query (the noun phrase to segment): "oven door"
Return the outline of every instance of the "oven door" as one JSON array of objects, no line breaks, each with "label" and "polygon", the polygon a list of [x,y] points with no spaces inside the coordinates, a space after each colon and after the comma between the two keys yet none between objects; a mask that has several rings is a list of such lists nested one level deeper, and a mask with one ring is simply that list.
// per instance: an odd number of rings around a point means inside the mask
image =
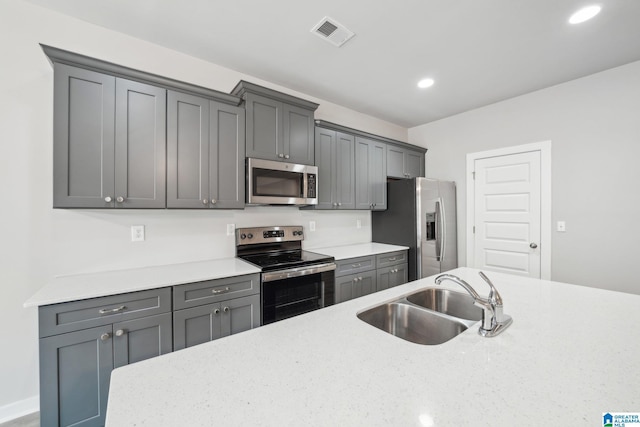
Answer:
[{"label": "oven door", "polygon": [[247,204],[273,204],[302,205],[317,204],[317,166],[302,165],[259,159],[248,158],[247,163]]},{"label": "oven door", "polygon": [[264,325],[322,308],[334,304],[335,272],[336,265],[332,263],[264,273],[262,275],[261,303],[262,323]]}]

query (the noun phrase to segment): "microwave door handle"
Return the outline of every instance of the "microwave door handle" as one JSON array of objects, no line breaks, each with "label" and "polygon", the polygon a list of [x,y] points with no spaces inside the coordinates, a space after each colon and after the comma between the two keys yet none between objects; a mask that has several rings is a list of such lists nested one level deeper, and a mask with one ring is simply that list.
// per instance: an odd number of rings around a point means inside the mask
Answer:
[{"label": "microwave door handle", "polygon": [[303,173],[303,190],[302,197],[305,199],[309,198],[308,197],[308,175],[307,173]]}]

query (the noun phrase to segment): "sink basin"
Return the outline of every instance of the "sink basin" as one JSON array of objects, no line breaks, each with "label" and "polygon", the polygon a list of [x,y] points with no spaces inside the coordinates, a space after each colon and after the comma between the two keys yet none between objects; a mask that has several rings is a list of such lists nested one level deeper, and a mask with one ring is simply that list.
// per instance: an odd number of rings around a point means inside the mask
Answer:
[{"label": "sink basin", "polygon": [[406,296],[406,300],[413,304],[435,311],[459,318],[469,320],[478,321],[482,319],[482,309],[474,305],[473,298],[467,294],[440,288],[427,288]]},{"label": "sink basin", "polygon": [[357,314],[358,318],[375,327],[400,338],[417,344],[432,345],[442,344],[466,330],[469,326],[463,322],[402,302],[390,302],[366,310]]}]

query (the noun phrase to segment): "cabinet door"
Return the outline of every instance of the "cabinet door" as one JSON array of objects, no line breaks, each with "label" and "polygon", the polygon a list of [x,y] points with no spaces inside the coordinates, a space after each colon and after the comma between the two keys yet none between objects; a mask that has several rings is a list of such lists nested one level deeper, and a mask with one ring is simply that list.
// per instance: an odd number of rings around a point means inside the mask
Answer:
[{"label": "cabinet door", "polygon": [[166,170],[166,89],[118,78],[116,82],[116,122],[115,145],[115,186],[116,208],[162,208],[166,206],[165,188]]},{"label": "cabinet door", "polygon": [[111,333],[110,325],[40,339],[40,418],[42,427],[75,426],[99,426],[104,425],[110,375],[113,367],[113,359]]},{"label": "cabinet door", "polygon": [[377,288],[377,275],[375,270],[365,272],[358,275],[357,288],[357,297],[362,296],[370,294],[376,292]]},{"label": "cabinet door", "polygon": [[221,326],[221,336],[226,336],[238,333],[260,326],[260,295],[251,295],[253,296],[244,297],[222,302],[221,305],[221,315],[222,319]]},{"label": "cabinet door", "polygon": [[406,178],[405,165],[404,166],[405,154],[405,150],[399,147],[392,145],[387,145],[387,176],[397,178]]},{"label": "cabinet door", "polygon": [[102,208],[115,206],[114,185],[114,146],[115,108],[115,77],[56,63],[54,67],[54,151],[54,207],[71,207]]},{"label": "cabinet door", "polygon": [[167,208],[208,208],[209,202],[209,100],[202,98],[173,91],[169,91],[168,95],[167,177]]},{"label": "cabinet door", "polygon": [[209,131],[209,163],[210,167],[209,180],[209,190],[210,207],[226,209],[243,209],[245,205],[245,109],[211,101],[210,106]]},{"label": "cabinet door", "polygon": [[389,288],[403,284],[408,281],[408,268],[407,263],[383,268],[377,270],[377,291],[383,290]]},{"label": "cabinet door", "polygon": [[355,191],[355,138],[351,135],[338,132],[336,135],[336,139],[335,143],[336,147],[335,152],[335,171],[332,175],[335,179],[335,201],[338,205],[338,209],[355,209],[356,204]]},{"label": "cabinet door", "polygon": [[404,263],[406,264],[401,264],[394,267],[390,282],[389,287],[399,286],[400,285],[408,282],[408,264]]},{"label": "cabinet door", "polygon": [[173,316],[174,350],[178,350],[217,339],[221,337],[221,316],[220,303],[215,303],[182,310],[174,311]]},{"label": "cabinet door", "polygon": [[283,138],[283,149],[285,161],[301,164],[314,165],[314,112],[300,107],[283,103],[283,127],[284,131]]},{"label": "cabinet door", "polygon": [[114,368],[144,360],[164,354],[172,351],[172,337],[171,312],[158,315],[133,320],[115,323],[113,325],[113,342]]},{"label": "cabinet door", "polygon": [[372,210],[372,201],[371,188],[369,178],[371,174],[370,169],[370,157],[371,145],[368,140],[358,137],[357,136],[355,144],[355,185],[356,209],[361,209]]},{"label": "cabinet door", "polygon": [[374,210],[386,210],[387,206],[386,187],[386,172],[387,168],[386,163],[386,144],[377,142],[372,142],[370,152],[370,169],[369,167],[370,174],[369,181],[371,188],[371,196]]},{"label": "cabinet door", "polygon": [[350,276],[336,277],[335,282],[335,304],[346,301],[350,300],[358,296],[356,292],[357,275],[348,275]]},{"label": "cabinet door", "polygon": [[336,164],[334,160],[335,156],[336,131],[316,127],[315,144],[315,158],[318,169],[318,203],[313,207],[316,209],[333,209],[335,201],[333,199],[336,190],[335,186]]},{"label": "cabinet door", "polygon": [[387,289],[392,286],[390,285],[391,281],[391,268],[377,269],[377,275],[376,290],[379,291]]},{"label": "cabinet door", "polygon": [[[405,172],[409,178],[420,177],[424,177],[424,155],[419,152],[412,151],[410,150],[406,150],[405,155]],[[389,161],[389,159],[386,160]]]},{"label": "cabinet door", "polygon": [[282,103],[265,97],[253,94],[246,94],[246,156],[270,160],[283,160],[284,156],[283,137],[281,128],[282,124]]}]

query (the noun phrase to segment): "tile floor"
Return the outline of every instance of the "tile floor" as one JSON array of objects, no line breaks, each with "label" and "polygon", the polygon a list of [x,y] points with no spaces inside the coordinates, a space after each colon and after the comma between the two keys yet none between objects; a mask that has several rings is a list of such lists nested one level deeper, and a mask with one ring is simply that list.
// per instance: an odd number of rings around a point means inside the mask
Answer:
[{"label": "tile floor", "polygon": [[0,427],[40,427],[40,423],[39,412],[33,413],[8,422],[0,424]]}]

